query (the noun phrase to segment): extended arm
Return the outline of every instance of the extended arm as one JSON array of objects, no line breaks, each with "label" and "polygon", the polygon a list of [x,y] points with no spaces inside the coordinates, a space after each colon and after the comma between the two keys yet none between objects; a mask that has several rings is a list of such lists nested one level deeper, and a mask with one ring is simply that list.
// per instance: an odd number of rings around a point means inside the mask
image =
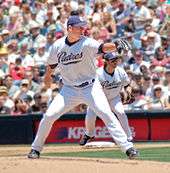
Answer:
[{"label": "extended arm", "polygon": [[46,89],[50,88],[52,80],[52,76],[51,76],[53,73],[55,68],[52,67],[54,66],[48,65],[47,64],[46,72],[44,76],[44,81],[45,87]]}]

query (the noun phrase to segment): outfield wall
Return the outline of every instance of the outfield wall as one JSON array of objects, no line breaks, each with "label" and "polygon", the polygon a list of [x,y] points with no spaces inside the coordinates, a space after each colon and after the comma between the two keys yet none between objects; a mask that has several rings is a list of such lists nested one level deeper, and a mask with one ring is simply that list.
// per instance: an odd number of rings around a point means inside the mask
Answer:
[{"label": "outfield wall", "polygon": [[[163,141],[170,140],[170,111],[136,111],[134,112],[127,112],[129,120],[130,127],[134,137],[135,141]],[[34,138],[40,121],[43,115],[38,114],[34,115],[28,114],[30,115],[14,116],[0,116],[0,144],[31,144]],[[55,122],[49,135],[45,143],[64,143],[68,142],[73,143],[77,143],[84,132],[84,122],[85,114],[64,114],[59,120]],[[95,133],[96,138],[94,139],[97,141],[111,141],[112,139],[107,129],[101,120],[97,118]]]}]

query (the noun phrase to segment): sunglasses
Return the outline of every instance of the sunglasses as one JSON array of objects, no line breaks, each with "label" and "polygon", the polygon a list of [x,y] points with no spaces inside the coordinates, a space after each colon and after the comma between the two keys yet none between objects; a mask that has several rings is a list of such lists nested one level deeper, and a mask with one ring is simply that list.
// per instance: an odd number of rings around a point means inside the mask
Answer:
[{"label": "sunglasses", "polygon": [[117,56],[117,58],[109,60],[105,60],[112,63],[118,60],[119,58]]}]

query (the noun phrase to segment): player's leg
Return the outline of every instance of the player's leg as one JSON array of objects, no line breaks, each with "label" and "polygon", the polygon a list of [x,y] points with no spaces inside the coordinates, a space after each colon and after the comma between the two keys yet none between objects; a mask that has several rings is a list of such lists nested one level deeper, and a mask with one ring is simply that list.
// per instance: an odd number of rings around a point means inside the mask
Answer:
[{"label": "player's leg", "polygon": [[123,105],[119,96],[116,97],[112,100],[110,102],[110,106],[112,110],[117,116],[117,117],[119,120],[122,127],[127,135],[128,139],[128,141],[132,141],[133,139],[131,131],[129,125],[127,116],[124,110],[124,109]]},{"label": "player's leg", "polygon": [[[121,148],[123,152],[127,152],[126,153],[129,157],[130,158],[135,157],[139,154],[137,152],[133,147],[133,143],[127,141],[127,136],[124,131],[116,117],[112,112],[110,108],[109,104],[105,95],[99,82],[97,81],[95,81],[94,85],[91,87],[85,89],[83,93],[85,98],[85,101],[94,112],[103,120],[109,131],[114,140]],[[129,153],[130,150],[130,155]]]},{"label": "player's leg", "polygon": [[85,118],[85,133],[82,137],[79,143],[80,145],[84,145],[88,142],[92,140],[94,137],[94,133],[96,118],[97,117],[94,111],[92,111],[88,106],[87,112]]},{"label": "player's leg", "polygon": [[88,107],[85,119],[85,122],[86,132],[85,132],[88,136],[93,137],[94,135],[95,126],[97,114],[96,116],[95,112]]},{"label": "player's leg", "polygon": [[[68,87],[63,87],[63,88],[60,94],[57,95],[52,102],[43,117],[43,118],[40,123],[39,126],[36,136],[33,143],[32,144],[32,150],[35,151],[41,152],[42,149],[46,139],[48,135],[55,120],[59,119],[61,115],[65,113],[74,107],[79,104],[79,98],[76,97],[77,93],[76,91],[66,88]],[[28,155],[29,158],[31,158],[31,155]]]}]

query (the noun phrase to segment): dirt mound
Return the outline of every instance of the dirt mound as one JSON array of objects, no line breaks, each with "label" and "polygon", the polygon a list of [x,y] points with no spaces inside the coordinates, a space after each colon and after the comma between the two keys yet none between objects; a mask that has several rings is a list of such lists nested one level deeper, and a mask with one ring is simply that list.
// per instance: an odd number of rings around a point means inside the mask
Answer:
[{"label": "dirt mound", "polygon": [[[26,154],[30,151],[30,146],[0,146],[0,172],[5,173],[35,173],[39,172],[48,173],[88,173],[86,172],[93,173],[101,173],[105,172],[109,173],[113,172],[120,173],[144,173],[170,173],[170,163],[165,163],[146,161],[132,160],[106,159],[84,158],[75,158],[69,157],[65,158],[59,157],[41,157],[41,159],[33,160],[27,159]],[[52,152],[68,152],[88,151],[81,147],[77,146],[45,146],[43,153]],[[163,145],[153,145],[153,147],[163,146],[170,146],[167,144]],[[116,150],[119,148],[115,147],[113,148]],[[142,144],[144,148],[147,146]],[[110,150],[110,148],[103,150]],[[99,148],[95,150],[100,150]],[[149,147],[152,147],[150,144]],[[93,151],[96,149],[92,149]]]}]

